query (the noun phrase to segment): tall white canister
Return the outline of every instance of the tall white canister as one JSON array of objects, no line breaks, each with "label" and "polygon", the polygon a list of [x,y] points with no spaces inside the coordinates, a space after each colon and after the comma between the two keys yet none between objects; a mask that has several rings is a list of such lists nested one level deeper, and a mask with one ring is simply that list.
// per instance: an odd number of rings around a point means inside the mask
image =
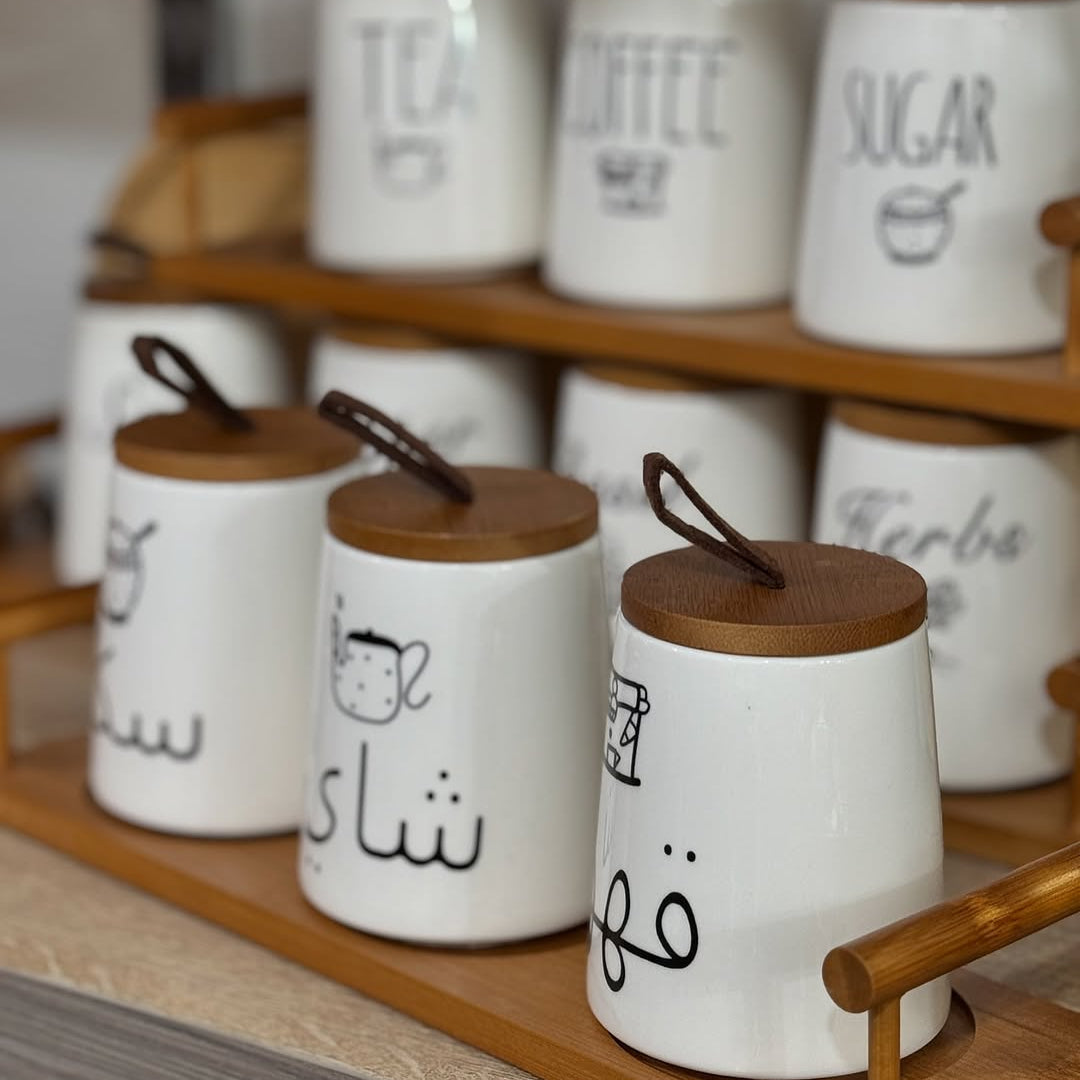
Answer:
[{"label": "tall white canister", "polygon": [[[628,366],[592,364],[566,369],[561,380],[553,459],[555,469],[592,487],[599,500],[607,601],[612,618],[618,607],[622,574],[638,560],[670,548],[671,535],[653,515],[640,481],[641,458],[659,442],[666,446],[672,458],[706,497],[724,503],[752,536],[761,539],[799,540],[805,538],[810,498],[810,474],[806,463],[803,403],[797,395],[782,390],[718,383],[685,375]],[[681,493],[672,489],[670,497],[679,508]]]},{"label": "tall white canister", "polygon": [[1080,650],[1080,441],[1075,434],[1006,424],[972,417],[860,402],[839,402],[834,408],[825,433],[813,528],[815,540],[878,551],[910,564],[927,578],[930,639],[942,785],[953,790],[1007,789],[1049,781],[1066,774],[1072,762],[1073,721],[1047,694],[1046,678],[1052,668]]},{"label": "tall white canister", "polygon": [[1080,6],[1073,0],[982,2],[947,0],[839,0],[830,7],[818,79],[795,296],[795,318],[808,333],[847,344],[898,352],[998,354],[1055,347],[1064,337],[1066,255],[1040,236],[1038,217],[1047,203],[1080,191]]},{"label": "tall white canister", "polygon": [[754,305],[783,299],[790,287],[808,93],[811,42],[798,0],[572,0],[563,43],[550,223],[544,275],[551,289],[577,299],[623,305],[673,308]]},{"label": "tall white canister", "polygon": [[318,0],[314,93],[313,200],[309,247],[316,262],[343,269],[411,273],[488,273],[537,258],[542,236],[549,89],[548,20],[543,5],[527,0]]},{"label": "tall white canister", "polygon": [[[363,398],[413,431],[449,462],[531,467],[543,464],[545,447],[545,418],[534,359],[512,350],[454,343],[414,329],[388,325],[341,323],[321,335],[314,344],[307,391],[309,401],[316,404],[332,388]],[[389,463],[368,446],[360,456],[365,471],[380,471]]]},{"label": "tall white canister", "polygon": [[[355,443],[305,409],[256,409],[239,413],[224,402],[182,352],[160,339],[142,338],[135,342],[145,371],[162,375],[193,405],[186,412],[149,416],[118,431],[110,510],[108,564],[99,594],[97,687],[90,746],[89,785],[94,801],[119,818],[151,829],[200,836],[247,836],[291,830],[300,822],[322,515],[329,492],[354,474]],[[163,373],[165,354],[187,376]]]}]

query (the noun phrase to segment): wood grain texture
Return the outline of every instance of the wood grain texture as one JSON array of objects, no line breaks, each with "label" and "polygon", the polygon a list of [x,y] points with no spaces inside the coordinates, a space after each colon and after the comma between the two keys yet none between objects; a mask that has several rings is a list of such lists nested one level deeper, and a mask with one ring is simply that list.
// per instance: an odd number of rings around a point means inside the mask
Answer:
[{"label": "wood grain texture", "polygon": [[728,654],[781,657],[835,655],[879,646],[899,639],[919,628],[926,618],[926,585],[918,573],[896,561],[879,555],[836,546],[797,542],[760,542],[760,546],[779,564],[787,585],[781,590],[756,584],[721,560],[695,547],[673,550],[638,562],[624,574],[621,597],[622,615],[636,628],[653,637],[689,647]]},{"label": "wood grain texture", "polygon": [[[84,749],[79,740],[47,746],[23,757],[0,778],[0,821],[366,994],[546,1080],[692,1080],[699,1075],[658,1063],[623,1049],[593,1020],[584,998],[584,931],[488,950],[425,950],[357,934],[315,913],[301,898],[295,880],[295,841],[291,838],[211,843],[154,835],[110,819],[92,805],[83,789]],[[1051,1071],[1057,1061],[1080,1069],[1080,1023],[1073,1013],[1011,992],[973,976],[959,976],[955,983],[967,1004],[956,998],[948,1027],[930,1046],[905,1061],[903,1076],[909,1079],[984,1080],[986,1076],[1017,1078],[1075,1076]]]},{"label": "wood grain texture", "polygon": [[328,526],[331,534],[347,545],[366,551],[406,559],[446,562],[488,562],[544,555],[582,543],[597,532],[598,504],[592,491],[576,481],[541,470],[489,467],[465,467],[461,470],[473,484],[474,498],[471,503],[455,503],[407,473],[394,471],[354,481],[331,494],[328,507]]},{"label": "wood grain texture", "polygon": [[901,1030],[900,1001],[896,999],[871,1008],[868,1017],[868,1080],[900,1080],[901,1073],[900,1042]]},{"label": "wood grain texture", "polygon": [[210,1080],[214,1077],[227,1077],[231,1080],[341,1080],[354,1074],[285,1056],[278,1052],[112,1004],[84,994],[0,971],[0,1059],[4,1080],[40,1080],[44,1077],[68,1077],[80,1080]]},{"label": "wood grain texture", "polygon": [[1061,432],[1056,429],[988,420],[982,417],[848,399],[835,402],[832,408],[833,418],[854,429],[898,440],[945,446],[979,447],[1037,443],[1061,437]]},{"label": "wood grain texture", "polygon": [[652,368],[640,365],[624,365],[587,362],[581,365],[582,370],[592,379],[637,389],[677,393],[708,393],[737,385],[728,380],[703,378],[660,368]]},{"label": "wood grain texture", "polygon": [[849,1012],[863,1012],[893,1000],[911,990],[1080,911],[1080,843],[1029,864],[993,884],[904,919],[830,951],[822,968],[826,986],[835,1003]]},{"label": "wood grain texture", "polygon": [[136,471],[162,477],[213,482],[247,482],[308,476],[341,467],[355,459],[359,451],[355,440],[318,417],[314,410],[303,408],[244,410],[256,426],[252,432],[224,431],[217,420],[191,408],[181,413],[152,415],[120,429],[115,436],[116,461]]},{"label": "wood grain texture", "polygon": [[454,344],[437,335],[404,325],[393,325],[370,322],[339,322],[332,323],[327,332],[329,337],[344,342],[377,349],[411,351],[434,351],[454,347]]},{"label": "wood grain texture", "polygon": [[420,285],[321,270],[308,265],[294,244],[227,253],[170,256],[153,260],[152,273],[157,279],[190,285],[222,298],[290,307],[314,308],[344,317],[405,323],[461,339],[524,347],[582,358],[607,359],[706,376],[788,386],[835,395],[860,396],[1067,428],[1080,426],[1080,381],[1065,377],[1060,353],[998,358],[905,357],[846,348],[812,340],[796,330],[786,307],[727,313],[685,314],[615,310],[576,304],[550,295],[532,275],[494,282]]}]

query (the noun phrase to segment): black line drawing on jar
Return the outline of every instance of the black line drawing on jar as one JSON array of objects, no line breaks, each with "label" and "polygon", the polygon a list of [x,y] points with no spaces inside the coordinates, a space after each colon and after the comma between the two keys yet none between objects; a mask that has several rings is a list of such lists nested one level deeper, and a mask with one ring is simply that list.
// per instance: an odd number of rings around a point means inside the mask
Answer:
[{"label": "black line drawing on jar", "polygon": [[927,265],[937,260],[949,244],[955,229],[952,201],[967,189],[966,181],[961,180],[940,191],[918,185],[907,185],[887,193],[878,204],[875,217],[877,239],[889,259],[900,265]]},{"label": "black line drawing on jar", "polygon": [[[360,748],[357,823],[357,843],[363,852],[372,857],[385,860],[401,857],[414,866],[421,867],[438,863],[453,871],[466,871],[476,864],[481,854],[483,831],[483,816],[477,816],[473,827],[472,850],[455,859],[447,854],[445,847],[447,824],[436,825],[431,852],[410,850],[408,843],[410,829],[415,835],[419,827],[414,821],[411,825],[405,818],[399,819],[396,846],[389,848],[377,846],[365,835],[365,817],[367,793],[367,765],[368,747],[365,741]],[[436,803],[441,799],[448,807],[447,813],[452,817],[461,802],[461,794],[450,785],[450,772],[443,768],[438,774],[438,781],[424,793],[425,802]]]},{"label": "black line drawing on jar", "polygon": [[651,707],[646,687],[642,684],[626,678],[612,668],[607,720],[607,734],[604,763],[606,769],[616,780],[631,786],[640,786],[641,781],[636,772],[641,722]]},{"label": "black line drawing on jar", "polygon": [[430,660],[430,649],[426,642],[417,640],[404,645],[371,630],[345,630],[338,613],[344,609],[344,598],[339,594],[335,601],[336,610],[331,617],[331,691],[336,707],[350,718],[370,723],[385,724],[395,719],[403,707],[416,711],[427,705],[431,698],[430,692],[418,698],[416,685]]},{"label": "black line drawing on jar", "polygon": [[603,209],[611,215],[630,217],[656,217],[665,213],[668,185],[672,168],[670,156],[659,152],[610,149],[598,152],[595,162]]},{"label": "black line drawing on jar", "polygon": [[[660,901],[654,919],[656,937],[661,951],[656,952],[629,941],[624,935],[630,917],[631,907],[630,886],[626,872],[620,869],[613,875],[607,895],[603,915],[591,914],[591,928],[600,934],[602,967],[606,983],[612,992],[618,993],[626,982],[626,954],[648,963],[671,970],[681,970],[690,966],[697,955],[699,938],[695,915],[689,901],[681,892],[669,891]],[[684,946],[681,950],[672,943],[671,936],[678,932]],[[694,851],[687,851],[687,862],[694,862],[696,858]],[[672,855],[671,845],[665,845],[665,855]]]},{"label": "black line drawing on jar", "polygon": [[430,135],[408,134],[374,136],[372,147],[373,170],[378,182],[387,193],[394,197],[418,199],[430,194],[446,182],[450,168],[450,148],[444,140]]},{"label": "black line drawing on jar", "polygon": [[106,548],[106,570],[100,587],[98,605],[99,611],[107,621],[115,625],[123,625],[129,622],[137,607],[145,586],[146,569],[143,548],[143,543],[158,530],[157,522],[149,521],[136,531],[116,517],[109,519]]},{"label": "black line drawing on jar", "polygon": [[329,786],[330,782],[340,777],[342,773],[341,768],[331,767],[326,769],[320,774],[316,786],[320,806],[326,812],[326,825],[317,831],[313,824],[314,814],[310,816],[304,827],[305,836],[314,843],[323,843],[329,840],[336,830],[338,820],[336,811],[330,797]]}]

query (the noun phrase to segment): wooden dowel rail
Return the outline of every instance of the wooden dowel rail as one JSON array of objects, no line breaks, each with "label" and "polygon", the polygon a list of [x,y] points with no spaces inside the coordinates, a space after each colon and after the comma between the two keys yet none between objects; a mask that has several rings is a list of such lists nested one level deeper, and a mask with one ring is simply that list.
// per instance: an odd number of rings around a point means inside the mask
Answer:
[{"label": "wooden dowel rail", "polygon": [[1080,377],[1080,195],[1055,202],[1045,208],[1040,219],[1040,226],[1043,236],[1052,244],[1069,249],[1068,318],[1064,353],[1066,375]]},{"label": "wooden dowel rail", "polygon": [[1074,713],[1074,761],[1069,783],[1068,824],[1073,830],[1080,831],[1080,656],[1061,665],[1052,671],[1047,680],[1047,690],[1052,700],[1058,705]]},{"label": "wooden dowel rail", "polygon": [[59,433],[60,423],[58,417],[47,417],[23,423],[15,426],[0,428],[0,455],[6,454],[22,447],[32,442],[53,437]]},{"label": "wooden dowel rail", "polygon": [[823,964],[823,977],[828,992],[836,1004],[848,1012],[865,1012],[1080,911],[1080,842],[1027,865],[987,887],[967,893],[832,950]]},{"label": "wooden dowel rail", "polygon": [[10,764],[12,753],[10,726],[9,647],[17,641],[56,629],[92,621],[96,607],[97,585],[58,590],[13,604],[0,607],[0,772]]}]

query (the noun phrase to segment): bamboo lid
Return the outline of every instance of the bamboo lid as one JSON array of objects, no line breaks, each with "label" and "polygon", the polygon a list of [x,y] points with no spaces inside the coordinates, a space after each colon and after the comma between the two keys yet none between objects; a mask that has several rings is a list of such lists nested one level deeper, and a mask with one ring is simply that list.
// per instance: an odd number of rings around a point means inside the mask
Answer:
[{"label": "bamboo lid", "polygon": [[169,478],[217,482],[238,482],[283,479],[320,473],[346,465],[357,457],[358,447],[354,438],[322,421],[314,411],[301,408],[244,410],[255,426],[251,431],[226,431],[215,418],[192,408],[180,413],[149,416],[119,430],[114,441],[117,462],[136,471]]},{"label": "bamboo lid", "polygon": [[473,485],[473,502],[454,502],[406,472],[394,471],[355,481],[336,490],[329,500],[328,525],[331,534],[347,545],[370,552],[406,559],[442,562],[482,562],[512,560],[551,553],[577,545],[596,534],[598,515],[596,497],[586,486],[546,471],[492,467],[467,467],[460,470]]},{"label": "bamboo lid", "polygon": [[579,369],[590,378],[627,387],[665,392],[708,393],[722,387],[730,388],[734,384],[726,381],[708,379],[678,372],[667,371],[634,365],[618,365],[588,362],[581,365]]},{"label": "bamboo lid", "polygon": [[1060,437],[1062,432],[1052,429],[988,419],[976,416],[846,399],[837,401],[832,405],[831,414],[833,418],[854,429],[898,440],[945,446],[990,446],[1038,443]]},{"label": "bamboo lid", "polygon": [[408,351],[428,351],[441,350],[450,347],[448,342],[424,331],[410,327],[388,324],[362,323],[342,323],[334,323],[328,331],[328,335],[335,340],[380,349]]},{"label": "bamboo lid", "polygon": [[927,611],[925,582],[916,571],[892,559],[871,552],[807,542],[763,542],[758,545],[780,566],[786,583],[783,589],[765,588],[697,546],[671,551],[638,562],[625,573],[622,588],[622,613],[629,623],[652,637],[701,650],[738,655],[790,657],[834,655],[882,646],[906,636],[923,624]]}]

